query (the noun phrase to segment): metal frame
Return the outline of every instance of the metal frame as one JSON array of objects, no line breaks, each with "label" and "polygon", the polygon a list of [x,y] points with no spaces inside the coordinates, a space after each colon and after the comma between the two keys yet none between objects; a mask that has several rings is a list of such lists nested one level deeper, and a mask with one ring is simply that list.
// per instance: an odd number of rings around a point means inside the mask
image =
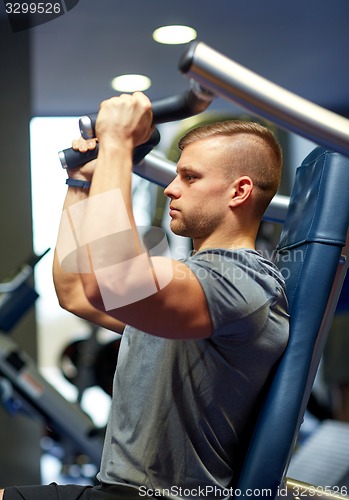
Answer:
[{"label": "metal frame", "polygon": [[195,80],[202,86],[215,94],[242,106],[256,115],[266,118],[283,128],[303,136],[317,143],[346,155],[349,155],[349,120],[307,100],[275,84],[240,65],[203,43],[199,42],[191,46],[180,62],[180,69],[188,77]]}]

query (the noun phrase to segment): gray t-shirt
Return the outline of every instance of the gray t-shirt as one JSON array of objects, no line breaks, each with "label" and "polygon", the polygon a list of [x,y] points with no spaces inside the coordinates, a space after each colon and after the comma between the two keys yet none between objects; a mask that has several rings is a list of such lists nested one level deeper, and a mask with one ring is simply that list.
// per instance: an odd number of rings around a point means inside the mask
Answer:
[{"label": "gray t-shirt", "polygon": [[272,368],[284,350],[288,339],[288,318],[283,279],[277,268],[257,252],[249,249],[230,250],[214,249],[196,253],[184,262],[198,277],[206,296],[214,329],[211,338],[196,340],[172,340],[161,338],[127,327],[122,338],[114,381],[114,395],[99,477],[102,483],[124,482],[141,487],[140,493],[144,493],[146,487],[159,497],[160,491],[170,498],[223,498],[223,490],[230,486],[258,407],[259,399]]}]

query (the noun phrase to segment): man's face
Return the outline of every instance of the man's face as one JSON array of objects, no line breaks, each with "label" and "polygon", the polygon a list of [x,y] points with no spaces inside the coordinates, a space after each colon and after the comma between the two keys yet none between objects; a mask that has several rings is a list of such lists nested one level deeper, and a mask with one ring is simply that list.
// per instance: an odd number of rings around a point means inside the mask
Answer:
[{"label": "man's face", "polygon": [[215,234],[230,211],[229,203],[232,181],[228,179],[222,166],[225,160],[228,139],[224,137],[214,137],[195,142],[185,147],[177,166],[177,175],[164,192],[170,199],[171,230],[176,234],[194,239],[204,239]]}]

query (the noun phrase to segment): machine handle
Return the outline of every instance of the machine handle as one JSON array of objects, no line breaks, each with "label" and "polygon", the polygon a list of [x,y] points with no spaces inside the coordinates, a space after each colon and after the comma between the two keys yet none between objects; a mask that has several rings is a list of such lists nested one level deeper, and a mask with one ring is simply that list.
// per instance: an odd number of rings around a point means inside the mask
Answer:
[{"label": "machine handle", "polygon": [[[59,152],[58,154],[61,162],[62,168],[69,169],[78,168],[91,161],[97,158],[98,152],[98,143],[94,149],[83,153],[79,151],[72,148],[68,148]],[[144,144],[138,146],[134,148],[133,159],[134,166],[141,162],[150,151],[155,147],[156,147],[160,140],[160,135],[159,130],[155,129],[152,134],[149,140]]]},{"label": "machine handle", "polygon": [[[152,102],[153,120],[153,125],[180,120],[199,114],[205,110],[213,100],[214,96],[211,92],[203,88],[194,81],[191,81],[190,89],[183,93],[172,96],[156,101]],[[98,113],[94,113],[83,116],[79,119],[79,126],[82,137],[87,140],[96,137],[95,130],[95,126]]]}]

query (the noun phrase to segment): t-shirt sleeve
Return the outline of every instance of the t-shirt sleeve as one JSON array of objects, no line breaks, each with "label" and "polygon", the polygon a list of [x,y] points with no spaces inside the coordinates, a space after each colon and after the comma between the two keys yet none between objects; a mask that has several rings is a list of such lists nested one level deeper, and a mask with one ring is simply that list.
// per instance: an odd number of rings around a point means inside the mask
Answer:
[{"label": "t-shirt sleeve", "polygon": [[[261,279],[261,274],[254,264],[250,265],[247,259],[230,259],[218,254],[210,257],[208,261],[204,258],[190,259],[185,262],[199,280],[205,294],[214,330],[213,335],[225,334],[232,331],[230,327],[235,326],[235,332],[239,331],[239,323],[243,324],[245,330],[260,328],[266,319],[269,298],[266,290],[270,286],[264,287],[260,285]],[[264,280],[268,279],[264,276]]]}]

